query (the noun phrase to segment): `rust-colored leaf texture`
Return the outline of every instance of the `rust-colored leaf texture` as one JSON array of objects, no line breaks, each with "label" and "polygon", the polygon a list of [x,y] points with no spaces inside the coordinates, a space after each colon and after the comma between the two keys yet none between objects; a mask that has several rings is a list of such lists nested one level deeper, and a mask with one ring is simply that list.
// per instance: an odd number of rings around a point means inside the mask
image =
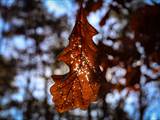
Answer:
[{"label": "rust-colored leaf texture", "polygon": [[53,95],[53,101],[55,104],[56,110],[61,113],[73,109],[78,108],[83,109],[87,109],[90,103],[96,101],[98,97],[99,92],[102,85],[105,81],[102,76],[101,73],[102,73],[100,68],[96,61],[97,57],[97,54],[98,50],[96,44],[93,43],[92,37],[98,33],[96,29],[90,25],[88,21],[87,20],[85,12],[82,6],[78,12],[75,25],[71,34],[69,38],[69,43],[68,45],[58,57],[58,60],[64,62],[68,65],[70,69],[69,73],[68,73],[64,75],[53,75],[52,77],[55,83],[51,88],[50,90],[52,95]]}]

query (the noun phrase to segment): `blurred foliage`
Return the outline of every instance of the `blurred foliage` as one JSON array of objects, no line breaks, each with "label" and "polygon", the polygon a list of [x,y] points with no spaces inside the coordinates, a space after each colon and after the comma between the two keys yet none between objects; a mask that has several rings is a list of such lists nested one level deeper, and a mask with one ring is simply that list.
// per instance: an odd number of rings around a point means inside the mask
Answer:
[{"label": "blurred foliage", "polygon": [[7,90],[9,91],[6,91],[6,92],[11,93],[13,93],[16,88],[16,86],[15,88],[12,84],[15,74],[16,76],[16,71],[15,60],[11,59],[13,60],[8,60],[4,59],[1,55],[0,58],[0,87],[1,85],[0,90],[0,95],[1,97],[5,95],[5,91],[7,87],[8,88],[11,88]]},{"label": "blurred foliage", "polygon": [[[82,1],[89,17],[90,13],[94,13],[106,8],[106,13],[101,18],[99,22],[102,37],[98,41],[99,56],[102,58],[98,59],[104,69],[103,73],[107,81],[114,84],[114,90],[104,96],[102,100],[96,104],[92,104],[88,109],[88,111],[82,114],[73,110],[62,114],[57,113],[54,108],[54,105],[50,104],[50,100],[48,92],[48,83],[50,83],[50,75],[46,73],[46,69],[54,69],[53,73],[57,68],[61,68],[62,65],[55,60],[55,58],[64,47],[66,44],[66,36],[63,34],[70,34],[71,29],[70,18],[66,15],[57,18],[52,14],[48,12],[44,5],[43,1],[37,0],[16,0],[10,5],[7,0],[2,0],[0,3],[0,18],[4,21],[2,24],[0,38],[0,115],[0,119],[20,119],[47,119],[85,119],[89,120],[94,119],[103,120],[105,119],[114,120],[136,119],[138,113],[138,119],[143,119],[145,110],[152,103],[146,98],[152,98],[151,101],[158,99],[159,88],[160,72],[160,33],[159,35],[160,28],[160,6],[157,2],[152,2],[152,5],[147,5],[144,1],[138,0],[111,0],[111,2],[107,2],[107,0],[77,0],[71,1],[75,4],[80,5]],[[124,110],[127,99],[133,92],[137,94],[138,98],[137,104],[139,106],[136,112],[133,116],[129,116],[125,110]],[[32,82],[39,77],[42,78],[44,82],[44,97],[40,99],[34,96],[34,88],[31,89]],[[21,85],[24,91],[23,98],[22,100],[18,100],[18,96],[15,98],[17,92],[22,89],[16,86],[16,78],[19,74],[23,76],[22,80],[25,84],[25,86]],[[15,47],[12,40],[15,36],[24,36],[26,47],[22,49]],[[113,105],[106,100],[109,95],[114,95],[117,90],[121,98]],[[1,52],[1,50],[4,46],[13,52],[6,59],[6,55],[5,51]],[[157,86],[158,91],[153,96],[146,91]],[[117,72],[120,71],[125,71],[125,75],[119,76]],[[116,22],[109,24],[110,19],[116,18]],[[127,91],[125,95],[121,95],[124,90]],[[34,44],[27,46],[28,41]],[[16,113],[12,114],[12,109],[16,110]],[[118,23],[121,27],[115,29]],[[107,25],[108,31],[104,29]],[[110,34],[114,32],[117,35]],[[7,24],[9,28],[5,28]],[[110,79],[109,75],[113,76]],[[147,89],[151,84],[152,86]]]}]

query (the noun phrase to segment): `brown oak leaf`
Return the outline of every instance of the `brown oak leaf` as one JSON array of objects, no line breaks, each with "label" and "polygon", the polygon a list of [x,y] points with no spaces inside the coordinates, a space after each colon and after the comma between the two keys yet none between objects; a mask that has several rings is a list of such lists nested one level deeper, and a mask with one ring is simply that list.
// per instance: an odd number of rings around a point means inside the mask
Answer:
[{"label": "brown oak leaf", "polygon": [[99,66],[96,61],[97,53],[97,47],[92,40],[92,37],[98,33],[95,28],[91,26],[87,20],[86,15],[86,14],[83,8],[81,7],[79,11],[76,19],[76,23],[71,34],[69,38],[69,44],[58,57],[58,60],[64,62],[68,65],[70,69],[69,73],[68,73],[64,75],[53,75],[52,77],[55,82],[55,84],[51,87],[50,91],[53,96],[53,100],[55,104],[56,110],[59,112],[63,112],[76,108],[87,109],[90,103],[97,100],[101,85],[105,82],[101,74],[102,73]]}]

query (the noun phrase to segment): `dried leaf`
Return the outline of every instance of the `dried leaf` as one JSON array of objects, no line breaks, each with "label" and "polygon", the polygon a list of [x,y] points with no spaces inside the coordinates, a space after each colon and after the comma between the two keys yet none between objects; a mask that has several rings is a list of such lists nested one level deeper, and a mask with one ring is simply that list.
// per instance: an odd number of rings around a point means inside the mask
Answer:
[{"label": "dried leaf", "polygon": [[112,10],[108,10],[103,17],[99,23],[100,26],[104,26],[106,22],[106,21],[109,17],[110,15],[110,11]]},{"label": "dried leaf", "polygon": [[159,32],[158,32],[160,28],[159,29],[160,23],[160,6],[153,6],[147,5],[143,7],[141,7],[135,11],[132,15],[130,23],[131,28],[135,33],[139,34],[143,34],[156,35],[158,33],[159,35]]},{"label": "dried leaf", "polygon": [[87,109],[90,103],[96,100],[98,96],[99,90],[101,85],[104,80],[102,80],[101,71],[99,67],[96,63],[96,57],[97,47],[92,40],[92,38],[97,32],[88,22],[86,18],[85,11],[81,8],[80,8],[75,26],[69,38],[69,44],[58,57],[58,60],[65,62],[70,68],[70,72],[65,75],[54,75],[52,79],[56,82],[55,83],[51,88],[51,93],[53,96],[53,100],[55,104],[56,108],[58,112],[63,112],[76,108]]},{"label": "dried leaf", "polygon": [[89,0],[86,2],[86,6],[85,9],[87,12],[88,15],[90,12],[94,12],[102,7],[103,3],[103,0],[91,1],[93,0]]},{"label": "dried leaf", "polygon": [[126,87],[132,87],[137,84],[139,84],[140,80],[141,72],[140,71],[140,67],[139,66],[135,67],[128,66],[127,68],[127,72],[125,77],[127,81],[126,82]]}]

